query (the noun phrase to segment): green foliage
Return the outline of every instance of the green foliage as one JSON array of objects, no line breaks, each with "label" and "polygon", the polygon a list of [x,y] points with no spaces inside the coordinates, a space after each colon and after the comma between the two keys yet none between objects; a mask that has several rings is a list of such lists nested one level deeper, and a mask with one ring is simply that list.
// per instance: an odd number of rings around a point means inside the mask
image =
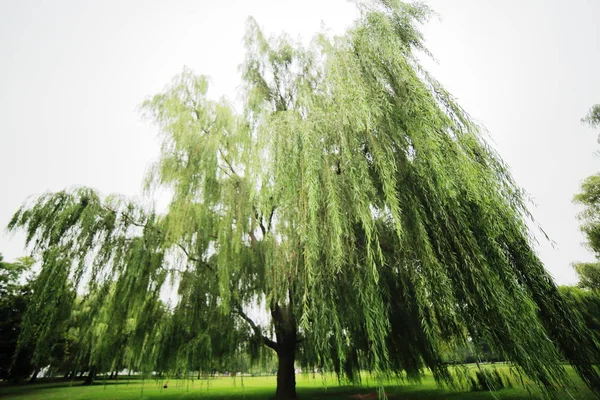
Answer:
[{"label": "green foliage", "polygon": [[499,372],[497,368],[489,369],[478,368],[474,373],[474,377],[470,376],[471,390],[474,391],[497,391],[506,388],[512,388],[512,383],[509,376],[505,373]]},{"label": "green foliage", "polygon": [[559,289],[561,293],[568,303],[572,311],[581,315],[586,326],[596,342],[600,344],[600,292],[597,291],[597,287],[592,290],[587,290],[593,288],[588,288],[582,289],[577,287],[565,286],[561,286]]},{"label": "green foliage", "polygon": [[[136,369],[174,372],[208,368],[208,361],[249,351],[257,360],[261,343],[277,351],[281,359],[297,357],[302,366],[325,368],[357,381],[359,369],[417,379],[427,366],[437,381],[451,383],[453,378],[442,358],[446,344],[487,343],[493,353],[508,359],[550,394],[568,383],[561,359],[571,362],[588,385],[599,390],[600,382],[592,364],[599,351],[570,310],[532,248],[525,199],[499,156],[483,140],[480,129],[419,63],[415,52],[426,51],[418,27],[430,14],[426,7],[389,0],[361,6],[361,17],[342,37],[317,36],[308,49],[293,43],[285,36],[267,39],[252,19],[246,35],[247,57],[242,69],[245,107],[238,114],[226,100],[212,101],[207,97],[208,79],[185,70],[162,92],[143,103],[144,114],[159,127],[163,139],[160,158],[147,179],[147,189],[166,188],[173,196],[165,214],[116,196],[102,197],[91,189],[81,188],[42,195],[16,212],[8,228],[25,230],[28,242],[44,262],[31,315],[43,315],[42,333],[61,319],[58,304],[75,300],[73,287],[84,288],[93,299],[88,323],[81,327],[92,365],[116,363],[113,343],[124,334],[135,357],[127,362]],[[170,319],[158,322],[147,316],[160,315],[160,292],[173,286],[178,295]],[[272,316],[272,326],[257,326],[248,311],[261,303]]]},{"label": "green foliage", "polygon": [[[585,235],[588,248],[594,252],[596,257],[596,262],[582,263],[574,263],[573,266],[579,278],[578,287],[586,290],[578,290],[574,288],[561,288],[574,310],[578,310],[584,317],[586,324],[594,334],[597,342],[599,338],[600,318],[600,263],[597,259],[600,259],[600,174],[594,174],[583,181],[580,192],[574,196],[574,202],[583,205],[584,209],[579,213],[578,218],[581,222],[581,230]],[[600,123],[600,105],[594,105],[583,121],[593,127],[597,127]]]},{"label": "green foliage", "polygon": [[17,354],[18,341],[25,312],[31,293],[31,288],[24,276],[28,271],[33,263],[31,259],[26,257],[19,259],[14,263],[4,262],[0,253],[0,380],[20,381],[28,376],[34,370],[31,362],[32,348],[24,346],[20,354]]},{"label": "green foliage", "polygon": [[34,262],[32,258],[26,257],[19,258],[15,263],[10,263],[4,262],[2,254],[0,254],[0,298],[13,295],[22,287],[23,282],[19,282],[20,279],[24,278],[24,274],[29,271]]},{"label": "green foliage", "polygon": [[579,214],[578,218],[582,222],[581,229],[587,240],[587,245],[596,255],[596,257],[600,257],[600,174],[595,174],[585,179],[581,186],[581,192],[574,196],[574,202],[584,206],[584,210]]},{"label": "green foliage", "polygon": [[583,118],[582,117],[582,122],[588,125],[593,128],[595,128],[600,127],[600,104],[594,104],[590,109],[587,115]]},{"label": "green foliage", "polygon": [[587,289],[595,291],[600,291],[600,263],[596,262],[597,263],[576,263],[573,265],[579,277],[579,281],[578,286],[581,288]]}]

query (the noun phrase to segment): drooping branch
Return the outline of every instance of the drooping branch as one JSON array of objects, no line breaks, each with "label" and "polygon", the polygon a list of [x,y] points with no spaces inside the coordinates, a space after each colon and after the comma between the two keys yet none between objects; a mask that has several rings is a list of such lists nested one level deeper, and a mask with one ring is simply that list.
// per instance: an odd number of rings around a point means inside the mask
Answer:
[{"label": "drooping branch", "polygon": [[266,236],[267,230],[267,229],[264,224],[264,220],[263,215],[259,213],[257,209],[254,206],[254,213],[255,217],[259,224],[260,229],[264,238],[265,234]]},{"label": "drooping branch", "polygon": [[200,258],[197,257],[190,254],[188,250],[180,243],[175,243],[184,253],[188,259],[195,262],[213,272],[215,271],[213,267]]},{"label": "drooping branch", "polygon": [[271,209],[270,214],[268,219],[267,230],[270,231],[272,226],[272,222],[275,210],[276,210],[276,206],[273,206]]},{"label": "drooping branch", "polygon": [[272,221],[274,216],[275,211],[277,207],[275,205],[271,207],[271,208],[268,219],[265,226],[265,221],[264,214],[260,213],[256,207],[253,207],[255,219],[257,220],[258,224],[263,236],[264,236],[268,233],[266,232],[271,232],[272,225]]},{"label": "drooping branch", "polygon": [[229,168],[231,172],[232,173],[237,176],[239,176],[233,167],[232,164],[228,158],[224,153],[220,147],[218,149],[220,155],[223,159]]},{"label": "drooping branch", "polygon": [[[131,224],[135,226],[147,229],[150,229],[159,234],[164,236],[164,232],[160,228],[137,221],[128,214],[122,211],[120,212],[109,207],[103,204],[103,208],[110,212],[114,213],[116,215],[120,214],[121,216]],[[177,242],[175,245],[181,249],[189,260],[197,263],[201,265],[209,270],[213,272],[215,271],[213,267],[200,258],[191,254],[187,248],[181,243]]]}]

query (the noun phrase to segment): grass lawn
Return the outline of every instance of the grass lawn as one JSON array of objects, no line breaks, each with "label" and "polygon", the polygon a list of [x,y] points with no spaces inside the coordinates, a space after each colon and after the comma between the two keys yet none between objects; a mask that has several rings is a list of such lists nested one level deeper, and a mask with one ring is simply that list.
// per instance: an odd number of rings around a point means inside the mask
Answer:
[{"label": "grass lawn", "polygon": [[[132,399],[265,399],[273,396],[275,388],[275,376],[235,378],[223,377],[206,380],[169,380],[167,389],[162,389],[165,381],[145,380],[98,381],[92,386],[82,386],[80,382],[41,383],[33,385],[7,386],[0,386],[0,397],[7,400],[27,400],[42,399],[47,400],[70,399],[74,400],[93,399],[115,399],[119,400]],[[473,392],[469,391],[455,391],[437,387],[432,377],[427,375],[420,384],[401,383],[393,382],[384,387],[390,399],[406,400],[419,399],[463,399],[467,400],[490,399],[542,399],[536,390],[530,395],[527,389],[515,385],[513,389],[504,389],[493,393],[486,391]],[[361,387],[339,386],[335,379],[324,380],[320,377],[297,375],[298,396],[302,399],[319,399],[334,400],[339,399],[376,400],[375,382],[364,380]],[[569,369],[578,391],[571,393],[573,399],[597,399],[575,375],[573,371]],[[508,368],[500,365],[499,369],[508,372]],[[569,398],[567,393],[560,397]],[[374,396],[354,396],[370,394]]]}]

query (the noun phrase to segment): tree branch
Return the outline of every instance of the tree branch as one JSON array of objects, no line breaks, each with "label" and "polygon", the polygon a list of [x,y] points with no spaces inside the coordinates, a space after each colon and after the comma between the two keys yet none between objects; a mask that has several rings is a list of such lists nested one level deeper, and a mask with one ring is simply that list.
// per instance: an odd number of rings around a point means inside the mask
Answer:
[{"label": "tree branch", "polygon": [[266,235],[267,230],[265,226],[264,225],[263,216],[258,211],[255,207],[253,207],[255,216],[256,219],[259,224],[263,237]]},{"label": "tree branch", "polygon": [[272,225],[272,221],[276,207],[274,205],[271,209],[271,210],[268,221],[267,228],[270,232]]},{"label": "tree branch", "polygon": [[183,245],[179,243],[175,243],[186,255],[189,260],[196,262],[206,268],[213,272],[214,272],[214,268],[207,263],[201,259],[192,255],[190,255],[188,251]]},{"label": "tree branch", "polygon": [[252,245],[253,244],[257,242],[257,241],[256,237],[253,231],[252,230],[249,232],[249,236],[251,240]]},{"label": "tree branch", "polygon": [[268,347],[272,349],[277,352],[278,350],[278,344],[272,340],[267,337],[263,335],[261,330],[248,316],[242,309],[242,307],[238,304],[236,307],[236,311],[240,317],[246,321],[250,325],[254,332],[256,337],[261,338],[264,344]]},{"label": "tree branch", "polygon": [[219,169],[228,176],[228,177],[233,178],[234,175],[233,175],[226,169],[221,165],[219,165]]},{"label": "tree branch", "polygon": [[220,147],[218,149],[219,153],[230,169],[231,171],[234,175],[239,176],[228,159],[225,155]]},{"label": "tree branch", "polygon": [[[130,223],[135,226],[143,228],[148,228],[161,235],[164,235],[164,232],[160,229],[154,226],[149,225],[139,222],[135,220],[125,212],[122,211],[120,212],[109,207],[103,204],[102,207],[116,215],[121,214],[122,217]],[[213,272],[215,271],[214,268],[200,258],[197,257],[190,254],[183,244],[179,243],[173,243],[182,250],[188,259],[197,263],[208,269]]]}]

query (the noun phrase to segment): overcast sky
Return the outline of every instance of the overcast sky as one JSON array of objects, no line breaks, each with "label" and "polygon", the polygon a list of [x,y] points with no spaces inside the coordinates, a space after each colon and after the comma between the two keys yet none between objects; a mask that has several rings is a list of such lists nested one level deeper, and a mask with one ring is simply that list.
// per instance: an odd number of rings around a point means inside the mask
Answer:
[{"label": "overcast sky", "polygon": [[[116,192],[132,196],[140,195],[144,171],[158,155],[157,129],[142,121],[136,107],[147,97],[161,90],[185,65],[212,78],[212,95],[234,97],[240,81],[237,67],[242,61],[244,52],[241,41],[247,16],[253,15],[268,33],[288,32],[294,37],[308,38],[324,24],[334,32],[342,32],[356,14],[354,5],[343,0],[267,1],[199,1],[134,0],[128,1],[64,1],[2,0],[0,6],[0,251],[9,261],[24,254],[23,237],[3,234],[11,215],[28,196],[80,185],[91,186],[106,194]],[[584,247],[576,216],[579,209],[570,202],[582,179],[598,170],[600,159],[593,156],[597,133],[578,122],[592,104],[600,102],[600,0],[487,0],[431,0],[427,2],[441,16],[423,27],[427,42],[437,61],[424,63],[478,122],[488,128],[490,139],[512,170],[517,181],[534,198],[533,214],[555,243],[555,248],[543,240],[538,248],[542,259],[559,284],[575,283],[576,279],[569,263],[594,259]]]}]

